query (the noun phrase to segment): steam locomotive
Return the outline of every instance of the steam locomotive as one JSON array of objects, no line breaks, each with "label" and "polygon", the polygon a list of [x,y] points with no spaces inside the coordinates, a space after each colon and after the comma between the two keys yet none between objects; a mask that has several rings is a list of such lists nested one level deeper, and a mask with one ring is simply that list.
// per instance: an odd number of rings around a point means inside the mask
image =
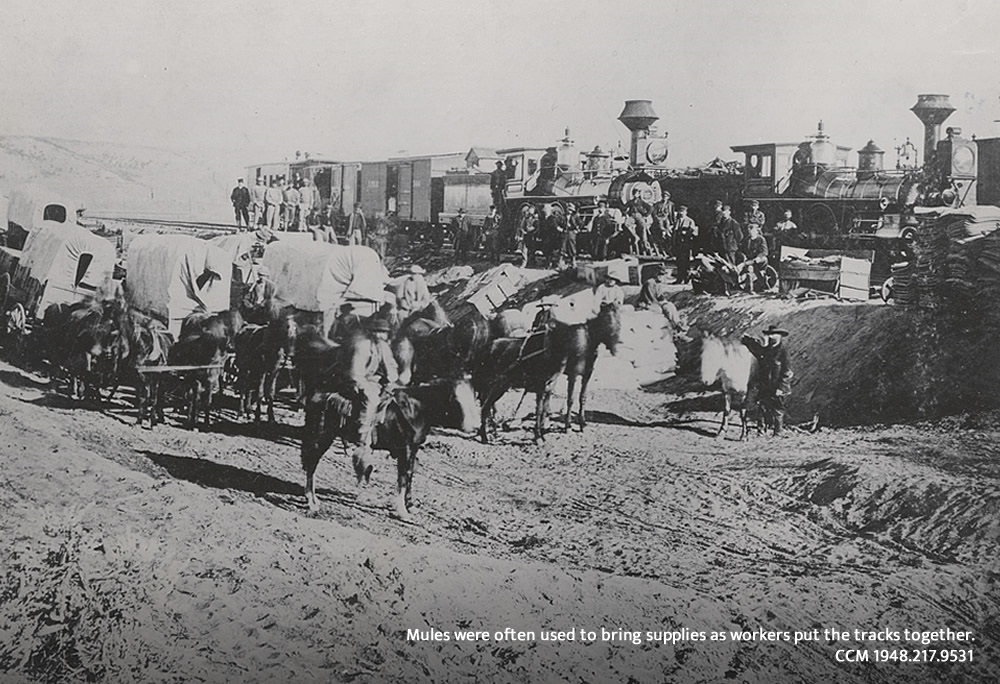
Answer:
[{"label": "steam locomotive", "polygon": [[299,158],[292,162],[248,167],[250,183],[257,179],[307,177],[316,185],[322,203],[339,216],[347,215],[356,201],[369,216],[391,211],[403,227],[419,234],[445,225],[462,207],[474,224],[482,221],[494,200],[488,175],[496,161],[504,162],[506,191],[501,211],[509,225],[525,205],[547,205],[562,213],[572,201],[586,220],[601,199],[607,199],[612,208],[623,208],[636,189],[648,204],[659,202],[668,191],[674,204],[688,204],[690,214],[700,226],[710,225],[710,203],[716,199],[732,206],[737,217],[751,200],[758,200],[770,226],[778,222],[787,208],[810,246],[842,246],[845,238],[863,241],[907,239],[916,224],[914,209],[919,206],[975,204],[980,146],[961,135],[961,129],[948,127],[945,139],[940,139],[940,126],[954,110],[946,95],[920,95],[912,110],[925,126],[924,165],[885,170],[882,151],[872,140],[858,151],[858,164],[851,168],[848,158],[851,148],[832,144],[821,122],[816,135],[800,143],[770,143],[730,147],[745,156],[743,163],[714,164],[702,169],[679,171],[667,168],[668,140],[653,127],[658,118],[649,100],[628,100],[619,118],[632,134],[628,160],[617,159],[599,148],[581,155],[568,133],[553,147],[488,150],[474,147],[469,152],[397,158],[373,162],[340,161]]}]

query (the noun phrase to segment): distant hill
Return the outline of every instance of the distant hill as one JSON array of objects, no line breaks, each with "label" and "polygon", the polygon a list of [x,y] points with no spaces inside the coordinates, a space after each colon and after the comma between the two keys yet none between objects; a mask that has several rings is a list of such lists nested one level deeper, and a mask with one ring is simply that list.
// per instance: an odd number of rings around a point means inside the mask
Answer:
[{"label": "distant hill", "polygon": [[[233,216],[228,196],[245,161],[235,155],[172,151],[152,147],[25,136],[0,136],[0,194],[9,195],[10,190],[24,183],[37,183],[61,191],[87,208],[87,216],[110,215],[232,222]],[[6,218],[6,202],[2,203],[3,218]]]}]

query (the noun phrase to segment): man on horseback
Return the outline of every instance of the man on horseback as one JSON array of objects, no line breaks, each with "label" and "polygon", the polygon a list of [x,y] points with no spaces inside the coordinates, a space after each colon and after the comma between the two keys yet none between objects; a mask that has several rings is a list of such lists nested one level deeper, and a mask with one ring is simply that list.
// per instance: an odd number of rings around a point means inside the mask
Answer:
[{"label": "man on horseback", "polygon": [[620,281],[618,277],[609,271],[606,276],[604,281],[599,284],[594,288],[593,295],[593,308],[591,318],[596,318],[600,313],[603,306],[615,306],[619,308],[624,304],[624,292],[620,286]]},{"label": "man on horseback", "polygon": [[343,361],[340,365],[340,385],[346,397],[351,399],[354,413],[358,418],[358,439],[352,458],[359,482],[370,475],[371,467],[366,464],[366,459],[372,449],[379,405],[383,391],[396,385],[399,379],[398,368],[388,342],[390,328],[389,321],[377,316],[369,320],[366,326],[358,331],[345,342]]},{"label": "man on horseback", "polygon": [[782,339],[789,334],[773,324],[763,331],[764,338],[763,342],[746,334],[741,341],[758,360],[760,367],[760,402],[766,414],[772,419],[774,435],[780,436],[784,423],[786,399],[790,392],[790,383],[793,375],[789,362],[788,353]]},{"label": "man on horseback", "polygon": [[397,297],[397,307],[400,317],[404,319],[415,311],[421,311],[430,305],[432,299],[424,277],[425,269],[418,264],[410,265],[408,276],[399,285]]}]

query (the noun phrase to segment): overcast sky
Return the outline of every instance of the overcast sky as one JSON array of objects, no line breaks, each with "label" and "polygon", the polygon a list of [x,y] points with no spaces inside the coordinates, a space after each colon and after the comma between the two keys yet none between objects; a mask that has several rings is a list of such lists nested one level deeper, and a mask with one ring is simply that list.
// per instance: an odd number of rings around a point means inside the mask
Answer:
[{"label": "overcast sky", "polygon": [[661,131],[669,132],[673,165],[701,163],[718,155],[734,158],[728,146],[766,141],[796,141],[813,132],[820,117],[836,143],[857,148],[873,137],[894,164],[892,148],[908,136],[919,145],[922,139],[919,121],[908,111],[920,93],[947,93],[957,110],[948,123],[985,137],[997,136],[1000,113],[1000,60],[997,53],[1000,4],[992,0],[839,2],[649,0],[645,2],[497,0],[399,2],[316,0],[198,0],[194,1],[4,0],[0,30],[0,134],[39,135],[189,149],[230,150],[237,165],[289,158],[297,149],[340,159],[376,159],[404,153],[464,151],[473,146],[548,145],[568,126],[581,147],[627,142],[627,132],[616,120],[626,99],[652,99]]}]

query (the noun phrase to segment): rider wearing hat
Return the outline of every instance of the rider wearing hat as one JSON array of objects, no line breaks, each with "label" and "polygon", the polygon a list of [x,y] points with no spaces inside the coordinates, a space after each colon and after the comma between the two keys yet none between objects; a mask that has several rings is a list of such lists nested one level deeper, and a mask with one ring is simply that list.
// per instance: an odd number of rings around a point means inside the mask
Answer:
[{"label": "rider wearing hat", "polygon": [[397,308],[399,316],[404,318],[414,311],[420,311],[426,308],[432,301],[424,276],[426,272],[423,267],[417,264],[412,264],[408,270],[408,274],[398,286],[397,295]]},{"label": "rider wearing hat", "polygon": [[789,333],[773,324],[762,332],[762,341],[747,334],[740,340],[758,360],[760,367],[760,387],[759,398],[766,415],[772,419],[775,436],[779,436],[783,428],[785,413],[786,398],[790,393],[790,383],[793,375],[789,362],[787,350],[783,340]]},{"label": "rider wearing hat", "polygon": [[398,368],[389,344],[390,324],[384,317],[374,316],[363,326],[356,329],[343,346],[344,362],[339,364],[341,375],[340,379],[345,395],[351,399],[359,424],[358,438],[352,457],[358,481],[370,475],[371,467],[365,463],[372,447],[379,400],[383,387],[391,387],[397,384],[399,379]]},{"label": "rider wearing hat", "polygon": [[593,294],[593,303],[592,318],[596,318],[600,313],[603,307],[610,306],[621,307],[624,302],[624,293],[621,287],[619,278],[609,270],[603,282],[599,283],[594,289]]}]

